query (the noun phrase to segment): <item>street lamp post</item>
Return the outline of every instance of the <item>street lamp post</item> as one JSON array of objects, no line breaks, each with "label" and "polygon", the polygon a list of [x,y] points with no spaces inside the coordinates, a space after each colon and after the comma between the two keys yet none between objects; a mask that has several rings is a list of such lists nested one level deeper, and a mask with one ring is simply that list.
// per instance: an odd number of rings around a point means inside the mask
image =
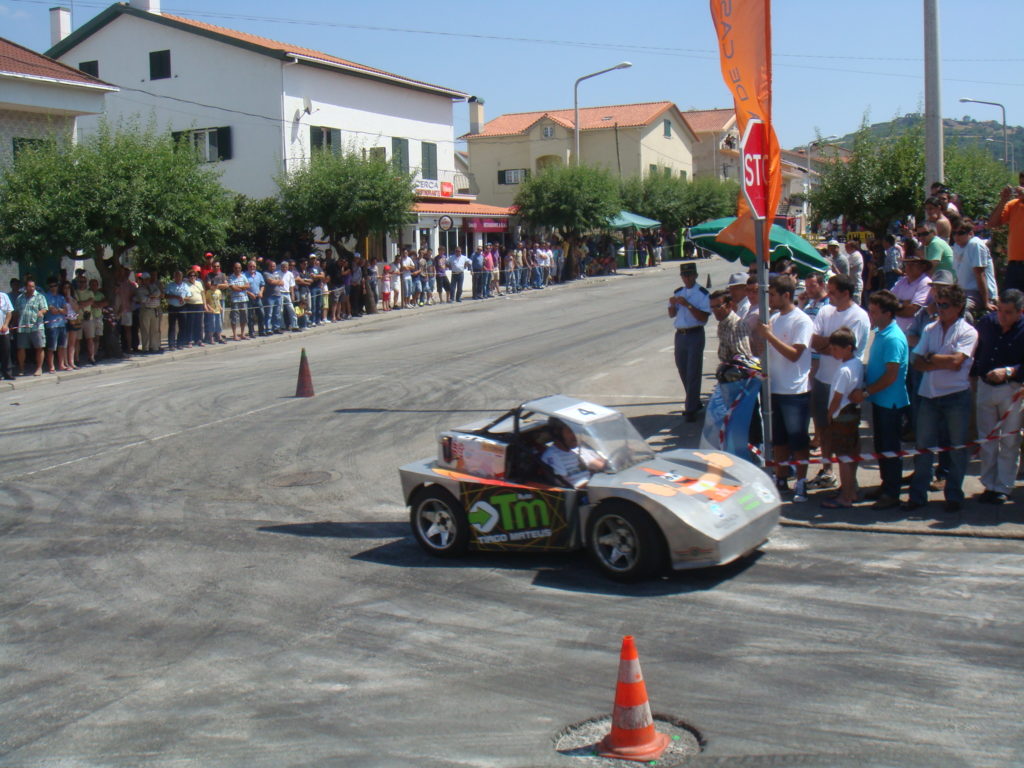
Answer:
[{"label": "street lamp post", "polygon": [[831,134],[830,136],[821,138],[807,143],[807,161],[806,198],[804,204],[804,217],[805,221],[804,228],[806,233],[809,229],[810,223],[810,213],[811,207],[809,198],[812,187],[812,176],[813,172],[812,153],[813,148],[829,143],[840,138]]},{"label": "street lamp post", "polygon": [[578,91],[579,85],[582,81],[616,70],[629,68],[633,65],[627,61],[623,61],[616,65],[581,77],[576,80],[574,86],[574,165],[579,165],[580,149],[580,135],[579,118]]},{"label": "street lamp post", "polygon": [[1009,161],[1009,150],[1005,106],[1001,103],[970,98],[959,98],[960,103],[977,103],[1000,107],[1002,114],[1003,138],[1004,142],[1004,155],[1003,159],[1004,163],[1012,171],[1012,167]]}]

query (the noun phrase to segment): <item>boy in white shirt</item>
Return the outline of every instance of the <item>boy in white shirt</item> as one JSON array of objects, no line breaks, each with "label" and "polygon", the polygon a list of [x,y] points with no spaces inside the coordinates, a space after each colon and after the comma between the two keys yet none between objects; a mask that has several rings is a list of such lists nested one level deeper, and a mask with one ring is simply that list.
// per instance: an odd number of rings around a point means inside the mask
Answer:
[{"label": "boy in white shirt", "polygon": [[[855,355],[857,338],[849,328],[841,327],[829,335],[829,352],[839,363],[830,386],[828,413],[832,448],[836,456],[853,456],[859,454],[859,431],[860,416],[859,405],[852,403],[848,396],[863,385],[863,364]],[[840,489],[836,498],[823,501],[821,507],[829,509],[849,508],[857,499],[856,462],[839,461]]]}]

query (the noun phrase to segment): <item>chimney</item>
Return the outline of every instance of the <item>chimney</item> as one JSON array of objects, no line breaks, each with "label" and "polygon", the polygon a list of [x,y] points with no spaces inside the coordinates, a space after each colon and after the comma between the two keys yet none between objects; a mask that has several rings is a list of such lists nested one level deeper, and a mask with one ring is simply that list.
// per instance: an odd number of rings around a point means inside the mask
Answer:
[{"label": "chimney", "polygon": [[484,99],[472,95],[468,100],[469,110],[470,134],[479,134],[484,124]]},{"label": "chimney", "polygon": [[71,9],[63,7],[54,7],[50,9],[50,19],[51,47],[55,45],[68,36],[71,32]]},{"label": "chimney", "polygon": [[131,0],[130,6],[136,9],[152,13],[156,15],[161,15],[160,0]]}]

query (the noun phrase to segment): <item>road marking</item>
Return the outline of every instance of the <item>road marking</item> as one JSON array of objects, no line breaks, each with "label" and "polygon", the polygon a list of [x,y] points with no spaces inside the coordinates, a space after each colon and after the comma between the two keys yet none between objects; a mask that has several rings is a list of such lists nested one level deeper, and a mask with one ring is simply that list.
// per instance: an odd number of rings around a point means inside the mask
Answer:
[{"label": "road marking", "polygon": [[626,363],[627,366],[631,366],[640,363],[644,362],[644,358],[637,358]]},{"label": "road marking", "polygon": [[[223,417],[198,425],[133,442],[37,469],[5,477],[3,482],[27,477],[76,464],[85,461],[120,452],[133,448],[153,443],[198,430],[203,430],[224,422],[245,418],[273,408],[281,407],[284,403],[274,402],[267,405],[238,414]],[[352,386],[361,386],[368,381],[379,380],[382,376],[368,378],[359,381],[322,390],[319,395],[323,395]]]},{"label": "road marking", "polygon": [[130,378],[122,381],[118,381],[97,385],[96,389],[97,388],[103,388],[117,386],[139,380],[136,378]]},{"label": "road marking", "polygon": [[674,351],[674,346],[667,346],[659,350],[659,353],[665,353],[670,351]]},{"label": "road marking", "polygon": [[601,372],[589,377],[588,376],[588,381],[595,381],[608,375],[608,372]]}]

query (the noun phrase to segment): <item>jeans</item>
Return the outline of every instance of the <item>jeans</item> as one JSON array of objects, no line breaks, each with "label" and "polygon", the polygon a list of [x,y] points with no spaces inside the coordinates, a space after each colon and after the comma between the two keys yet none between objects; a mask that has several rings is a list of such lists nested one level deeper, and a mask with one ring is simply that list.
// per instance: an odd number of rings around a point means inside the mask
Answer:
[{"label": "jeans", "polygon": [[[901,450],[902,414],[904,409],[884,407],[873,403],[872,410],[873,445],[875,453],[888,452],[897,452]],[[902,479],[902,460],[898,458],[880,458],[879,462],[882,493],[892,498],[899,498]]]},{"label": "jeans", "polygon": [[282,303],[282,313],[284,326],[292,330],[298,328],[297,318],[295,313],[293,304],[290,296],[284,296]]},{"label": "jeans", "polygon": [[506,290],[510,293],[517,293],[519,290],[519,270],[513,267],[507,271],[507,285]]},{"label": "jeans", "polygon": [[267,330],[273,331],[282,329],[282,298],[279,294],[275,296],[268,296],[264,297],[264,308]]},{"label": "jeans", "polygon": [[[264,333],[265,329],[265,318],[261,301],[258,297],[248,301],[248,314],[247,319],[248,333],[249,337]],[[254,334],[254,327],[257,329]]]},{"label": "jeans", "polygon": [[481,274],[481,294],[483,298],[490,298],[491,294],[490,291],[490,287],[492,276],[492,271],[485,270],[479,274]]},{"label": "jeans", "polygon": [[323,317],[323,290],[313,287],[310,291],[310,304],[311,322],[315,325],[322,323]]},{"label": "jeans", "polygon": [[772,446],[787,446],[792,451],[801,451],[809,449],[810,399],[810,392],[796,394],[771,394],[772,422]]},{"label": "jeans", "polygon": [[456,302],[461,302],[464,285],[464,272],[453,272],[451,277],[452,289],[452,297]]},{"label": "jeans", "polygon": [[[916,443],[918,449],[962,444],[966,442],[970,418],[971,390],[962,391],[935,398],[918,396],[918,411]],[[962,501],[964,497],[962,486],[968,459],[966,448],[946,452],[949,456],[949,468],[944,489],[944,496],[947,501]],[[914,473],[910,490],[910,502],[926,503],[928,487],[932,480],[933,454],[924,453],[914,456]]]},{"label": "jeans", "polygon": [[[203,332],[203,327],[204,309],[202,304],[186,304],[182,310],[182,318],[184,322],[184,341],[188,344],[197,344],[202,342]],[[179,332],[179,347],[182,336]]]},{"label": "jeans", "polygon": [[175,349],[179,344],[181,337],[181,327],[182,323],[181,316],[182,307],[178,306],[168,305],[168,321],[167,325],[168,341],[168,349]]},{"label": "jeans", "polygon": [[204,317],[204,339],[207,343],[211,343],[215,341],[215,337],[220,336],[222,332],[222,315],[217,312],[207,312]]}]

